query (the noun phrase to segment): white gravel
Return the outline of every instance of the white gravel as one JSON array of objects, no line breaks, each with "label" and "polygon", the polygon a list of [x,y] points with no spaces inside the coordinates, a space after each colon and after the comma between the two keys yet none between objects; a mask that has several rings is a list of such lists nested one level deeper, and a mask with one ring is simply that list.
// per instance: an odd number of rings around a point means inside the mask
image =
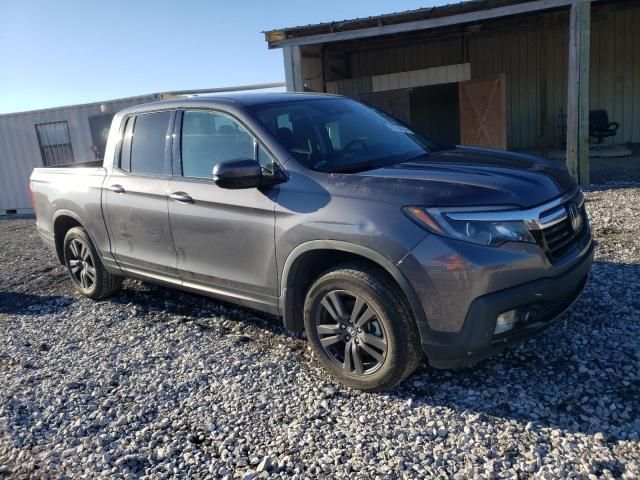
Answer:
[{"label": "white gravel", "polygon": [[330,380],[314,362],[304,341],[287,335],[274,319],[193,295],[127,280],[122,294],[97,304],[73,292],[63,270],[37,238],[32,220],[0,220],[0,478],[158,478],[180,476],[195,478],[468,478],[639,478],[640,466],[640,184],[614,185],[587,192],[588,208],[599,245],[591,279],[583,296],[556,326],[527,343],[469,369],[443,372],[422,365],[406,382],[389,394],[367,394],[344,388]]}]

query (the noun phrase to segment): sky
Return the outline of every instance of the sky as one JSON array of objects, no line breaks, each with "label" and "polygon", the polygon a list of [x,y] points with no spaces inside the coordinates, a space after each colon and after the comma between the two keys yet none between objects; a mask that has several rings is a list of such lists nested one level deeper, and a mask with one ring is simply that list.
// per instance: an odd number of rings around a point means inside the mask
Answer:
[{"label": "sky", "polygon": [[99,101],[166,91],[222,87],[238,85],[284,81],[282,50],[268,50],[262,31],[279,28],[374,15],[451,3],[447,0],[325,0],[321,2],[285,0],[281,1],[131,0],[96,1],[92,0],[0,0],[0,113],[14,112]]}]

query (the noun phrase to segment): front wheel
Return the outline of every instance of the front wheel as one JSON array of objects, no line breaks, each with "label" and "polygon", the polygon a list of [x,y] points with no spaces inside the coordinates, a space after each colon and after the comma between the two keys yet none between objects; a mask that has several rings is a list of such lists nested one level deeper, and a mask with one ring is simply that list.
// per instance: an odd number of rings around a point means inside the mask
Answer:
[{"label": "front wheel", "polygon": [[397,385],[415,370],[422,357],[420,339],[416,324],[397,285],[382,271],[363,265],[355,264],[340,266],[322,274],[310,288],[305,302],[304,313],[305,329],[312,349],[321,363],[332,376],[345,385],[365,391],[382,391]]},{"label": "front wheel", "polygon": [[79,292],[88,297],[96,300],[111,296],[120,289],[122,282],[122,277],[114,275],[106,271],[94,246],[85,230],[79,226],[69,229],[64,239],[64,259],[68,274],[74,285]]}]

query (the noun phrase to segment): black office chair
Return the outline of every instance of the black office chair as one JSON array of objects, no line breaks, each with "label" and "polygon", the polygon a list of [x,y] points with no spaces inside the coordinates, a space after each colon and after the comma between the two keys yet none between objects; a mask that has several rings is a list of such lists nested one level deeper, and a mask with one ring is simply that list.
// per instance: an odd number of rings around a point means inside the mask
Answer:
[{"label": "black office chair", "polygon": [[615,136],[620,125],[618,122],[609,122],[608,114],[606,110],[591,110],[589,113],[589,136],[597,138],[599,144],[601,144],[604,138]]}]

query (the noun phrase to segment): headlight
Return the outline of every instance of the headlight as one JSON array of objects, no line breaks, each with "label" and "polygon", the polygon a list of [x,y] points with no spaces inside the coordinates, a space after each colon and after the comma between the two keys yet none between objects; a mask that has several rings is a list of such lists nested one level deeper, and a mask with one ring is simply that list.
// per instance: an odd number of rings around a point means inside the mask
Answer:
[{"label": "headlight", "polygon": [[[432,209],[420,207],[406,207],[402,210],[410,219],[434,233],[456,239],[483,245],[495,247],[507,242],[518,242],[537,243],[523,220],[486,220],[492,216],[487,214],[488,210],[468,212],[462,212],[458,209],[442,209],[436,208]],[[490,211],[496,211],[495,207]]]}]

